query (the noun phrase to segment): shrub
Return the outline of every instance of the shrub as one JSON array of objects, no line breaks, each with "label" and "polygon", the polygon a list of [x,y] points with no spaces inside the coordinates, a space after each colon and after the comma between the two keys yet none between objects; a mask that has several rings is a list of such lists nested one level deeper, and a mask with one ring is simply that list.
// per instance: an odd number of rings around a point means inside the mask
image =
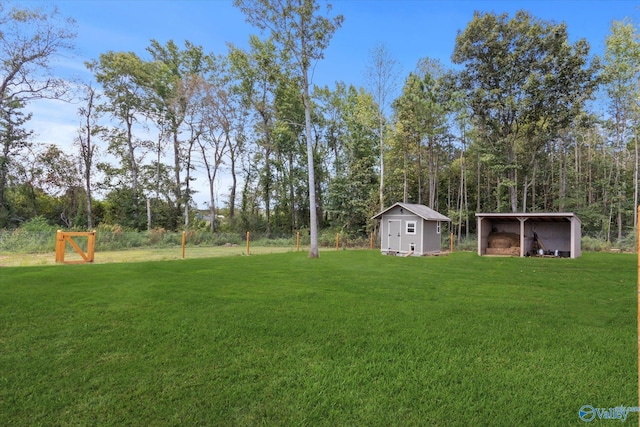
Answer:
[{"label": "shrub", "polygon": [[621,239],[616,241],[613,246],[618,249],[625,252],[634,252],[637,250],[637,246],[635,233],[631,232]]},{"label": "shrub", "polygon": [[54,234],[57,230],[55,226],[50,225],[46,218],[41,216],[37,216],[23,223],[19,229],[23,232],[46,232],[44,233],[54,232]]},{"label": "shrub", "polygon": [[149,237],[149,242],[151,245],[155,245],[161,242],[163,239],[167,231],[163,228],[155,228],[150,230],[149,231],[148,233]]},{"label": "shrub", "polygon": [[454,250],[457,251],[470,251],[472,252],[477,250],[477,238],[474,234],[468,238],[463,238],[459,244],[458,243],[456,238],[455,243]]},{"label": "shrub", "polygon": [[601,239],[596,238],[588,236],[583,236],[581,242],[581,247],[583,251],[590,251],[594,252],[609,251],[611,248],[611,242]]}]

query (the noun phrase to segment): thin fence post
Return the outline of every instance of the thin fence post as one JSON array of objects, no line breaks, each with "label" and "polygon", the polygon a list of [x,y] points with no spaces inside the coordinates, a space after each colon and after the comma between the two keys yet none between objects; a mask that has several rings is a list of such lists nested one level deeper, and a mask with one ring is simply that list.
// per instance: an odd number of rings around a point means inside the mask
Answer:
[{"label": "thin fence post", "polygon": [[89,263],[90,262],[94,262],[95,252],[95,248],[96,230],[93,230],[88,236],[88,249],[87,247],[88,254],[87,254]]},{"label": "thin fence post", "polygon": [[299,252],[300,250],[300,234],[299,230],[296,234],[296,251]]},{"label": "thin fence post", "polygon": [[339,248],[339,233],[337,233],[336,236],[336,250],[340,249]]},{"label": "thin fence post", "polygon": [[246,254],[247,256],[250,255],[250,233],[248,230],[246,233]]},{"label": "thin fence post", "polygon": [[186,239],[186,231],[182,231],[182,259],[186,258],[185,257],[185,253]]},{"label": "thin fence post", "polygon": [[638,318],[638,325],[637,323],[638,331],[638,405],[640,408],[640,225],[640,206],[638,206],[638,219],[639,223],[636,224],[637,232],[637,244],[638,270],[638,284],[637,286],[638,310],[637,314]]},{"label": "thin fence post", "polygon": [[454,251],[454,235],[452,231],[450,234],[450,252],[453,253]]},{"label": "thin fence post", "polygon": [[56,263],[60,262],[64,262],[64,255],[65,245],[64,238],[62,230],[57,230],[56,239],[56,254],[55,259]]},{"label": "thin fence post", "polygon": [[374,234],[372,231],[370,234],[370,249],[373,249],[373,246]]}]

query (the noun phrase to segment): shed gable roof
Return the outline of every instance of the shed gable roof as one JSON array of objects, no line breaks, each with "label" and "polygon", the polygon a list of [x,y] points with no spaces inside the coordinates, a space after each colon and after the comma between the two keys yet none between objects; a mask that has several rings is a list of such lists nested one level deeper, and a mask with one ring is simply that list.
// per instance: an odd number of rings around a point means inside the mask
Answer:
[{"label": "shed gable roof", "polygon": [[451,219],[424,205],[404,203],[398,202],[386,209],[372,217],[372,219],[378,219],[396,207],[400,207],[420,217],[425,220],[430,221],[440,221],[451,222]]}]

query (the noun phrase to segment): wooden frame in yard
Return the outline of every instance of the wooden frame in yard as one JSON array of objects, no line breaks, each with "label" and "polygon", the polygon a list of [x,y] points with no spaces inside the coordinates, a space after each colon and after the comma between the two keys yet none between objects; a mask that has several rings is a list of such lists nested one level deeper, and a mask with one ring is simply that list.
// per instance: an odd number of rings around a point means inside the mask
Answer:
[{"label": "wooden frame in yard", "polygon": [[[96,231],[88,232],[64,232],[58,229],[57,233],[56,246],[56,263],[65,263],[69,264],[76,263],[81,263],[94,262],[95,242]],[[68,242],[77,253],[84,259],[80,261],[67,261],[66,263],[64,259],[65,255],[66,243]],[[73,239],[73,237],[88,237],[87,248],[87,253],[85,254],[84,252]]]}]

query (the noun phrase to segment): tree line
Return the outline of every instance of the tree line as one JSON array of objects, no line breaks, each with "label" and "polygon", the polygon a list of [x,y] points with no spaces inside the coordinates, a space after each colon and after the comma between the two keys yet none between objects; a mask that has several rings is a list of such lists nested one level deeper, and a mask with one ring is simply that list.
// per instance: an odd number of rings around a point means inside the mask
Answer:
[{"label": "tree line", "polygon": [[[565,23],[545,22],[522,10],[514,15],[476,12],[464,30],[458,32],[452,58],[454,69],[426,56],[405,76],[383,42],[370,48],[364,87],[341,81],[322,88],[312,83],[308,68],[321,59],[332,35],[340,28],[343,16],[331,16],[330,5],[310,0],[298,1],[237,0],[235,4],[263,36],[251,35],[246,50],[229,43],[225,54],[213,54],[188,41],[160,43],[153,38],[144,52],[105,52],[85,64],[94,77],[91,83],[74,84],[51,76],[51,61],[73,48],[74,22],[61,16],[55,8],[11,6],[0,1],[0,64],[0,228],[12,228],[38,216],[63,227],[92,228],[99,224],[115,224],[135,230],[163,229],[255,230],[273,236],[330,228],[361,236],[375,230],[371,217],[397,201],[425,204],[451,218],[454,235],[461,240],[475,232],[475,212],[577,212],[586,233],[608,240],[623,239],[635,229],[638,200],[638,152],[640,44],[636,26],[629,21],[613,22],[603,58],[592,54],[586,39],[570,43]],[[69,147],[35,144],[26,124],[32,117],[24,111],[31,101],[44,98],[79,101],[77,137]],[[207,212],[195,207],[193,183],[195,178],[207,180]],[[222,175],[229,178],[224,200],[218,197],[217,186]]]}]

